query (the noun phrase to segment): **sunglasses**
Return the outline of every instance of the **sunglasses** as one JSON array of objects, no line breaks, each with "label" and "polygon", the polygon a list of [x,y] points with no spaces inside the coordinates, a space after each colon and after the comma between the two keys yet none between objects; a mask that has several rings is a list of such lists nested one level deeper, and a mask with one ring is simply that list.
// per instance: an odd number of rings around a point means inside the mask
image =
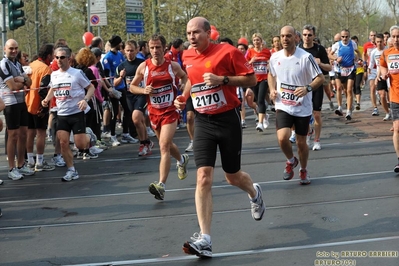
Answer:
[{"label": "sunglasses", "polygon": [[62,60],[66,58],[66,56],[55,56],[55,57],[57,60],[60,59]]},{"label": "sunglasses", "polygon": [[304,34],[302,35],[306,37],[307,36],[312,37],[314,35],[312,34]]},{"label": "sunglasses", "polygon": [[341,38],[348,38],[348,36],[341,36]]}]

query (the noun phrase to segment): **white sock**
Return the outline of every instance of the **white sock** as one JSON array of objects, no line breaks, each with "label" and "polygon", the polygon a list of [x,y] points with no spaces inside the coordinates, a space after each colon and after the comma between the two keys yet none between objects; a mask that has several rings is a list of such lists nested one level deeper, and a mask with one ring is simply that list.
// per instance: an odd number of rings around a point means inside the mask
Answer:
[{"label": "white sock", "polygon": [[202,239],[204,239],[209,243],[211,243],[211,236],[207,234],[201,234]]},{"label": "white sock", "polygon": [[293,164],[295,161],[295,157],[291,157],[293,158],[286,160],[290,163]]},{"label": "white sock", "polygon": [[43,163],[43,156],[44,158],[43,154],[37,154],[36,157],[36,163],[40,165],[44,164]]},{"label": "white sock", "polygon": [[34,153],[27,153],[28,161],[29,164],[34,164],[35,162],[33,158],[34,157]]},{"label": "white sock", "polygon": [[68,171],[72,171],[75,172],[76,171],[74,166],[71,167],[70,168],[69,166]]},{"label": "white sock", "polygon": [[181,165],[183,165],[185,161],[185,160],[182,154],[181,157],[180,161],[177,162]]}]

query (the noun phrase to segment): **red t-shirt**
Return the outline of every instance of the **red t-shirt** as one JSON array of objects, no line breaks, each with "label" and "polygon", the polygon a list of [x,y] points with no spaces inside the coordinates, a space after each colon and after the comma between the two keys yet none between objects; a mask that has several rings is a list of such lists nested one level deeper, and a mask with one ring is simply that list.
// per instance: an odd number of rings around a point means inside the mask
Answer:
[{"label": "red t-shirt", "polygon": [[174,82],[176,77],[172,69],[172,65],[170,60],[166,59],[162,65],[158,66],[153,64],[151,59],[145,60],[146,66],[144,74],[144,85],[151,85],[154,89],[152,93],[147,97],[148,109],[149,113],[156,115],[161,115],[168,112],[176,111],[176,107],[174,105],[174,101],[177,95],[177,88]]},{"label": "red t-shirt", "polygon": [[246,58],[249,62],[253,57],[257,57],[256,61],[252,63],[255,73],[258,82],[265,80],[267,80],[268,74],[268,63],[270,59],[271,55],[271,54],[270,50],[265,48],[258,52],[253,48],[252,49],[248,49],[248,53],[246,54]]},{"label": "red t-shirt", "polygon": [[376,48],[376,45],[371,42],[368,42],[364,44],[363,49],[363,54],[367,54],[368,55],[367,59],[368,57],[367,64],[371,63],[370,62],[370,56],[373,49]]},{"label": "red t-shirt", "polygon": [[204,85],[203,73],[212,73],[219,76],[243,76],[255,73],[252,67],[246,60],[242,53],[237,49],[229,44],[215,44],[211,43],[201,54],[197,54],[196,49],[189,49],[183,53],[183,62],[185,66],[187,74],[192,86],[191,93],[194,108],[200,113],[207,114],[219,114],[233,109],[237,107],[241,104],[236,93],[236,86],[223,85],[211,86]]}]

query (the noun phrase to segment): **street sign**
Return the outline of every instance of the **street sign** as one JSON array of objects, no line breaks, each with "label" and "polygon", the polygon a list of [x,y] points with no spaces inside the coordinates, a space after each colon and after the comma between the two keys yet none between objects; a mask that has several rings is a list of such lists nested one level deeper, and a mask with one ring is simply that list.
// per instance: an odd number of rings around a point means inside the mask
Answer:
[{"label": "street sign", "polygon": [[107,24],[107,15],[106,0],[90,0],[90,17],[89,15],[90,21],[90,26],[106,26]]},{"label": "street sign", "polygon": [[144,34],[144,27],[132,27],[128,26],[126,27],[127,33],[136,34]]},{"label": "street sign", "polygon": [[126,6],[126,8],[125,8],[127,13],[143,13],[143,8],[141,7],[132,7]]},{"label": "street sign", "polygon": [[144,20],[144,15],[141,13],[126,13],[126,18],[127,20],[131,19],[135,20],[139,19],[140,20]]},{"label": "street sign", "polygon": [[141,0],[126,0],[126,6],[129,7],[127,6],[134,7],[143,7],[143,1]]},{"label": "street sign", "polygon": [[106,5],[106,0],[90,0],[90,14],[103,13],[107,12]]},{"label": "street sign", "polygon": [[92,14],[90,17],[90,26],[106,26],[107,24],[107,14],[105,13],[99,13],[95,14]]},{"label": "street sign", "polygon": [[127,33],[136,34],[144,34],[144,27],[143,4],[143,0],[125,0],[126,23],[126,29]]},{"label": "street sign", "polygon": [[127,19],[126,22],[126,26],[129,27],[144,27],[144,21],[142,20],[133,20]]}]

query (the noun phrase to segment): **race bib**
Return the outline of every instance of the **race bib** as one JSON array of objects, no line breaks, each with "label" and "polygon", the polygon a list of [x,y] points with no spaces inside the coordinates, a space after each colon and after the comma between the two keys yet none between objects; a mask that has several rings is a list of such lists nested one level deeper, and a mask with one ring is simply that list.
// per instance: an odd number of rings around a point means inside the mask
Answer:
[{"label": "race bib", "polygon": [[173,103],[174,97],[174,93],[172,84],[168,84],[168,85],[162,87],[156,88],[155,87],[153,91],[150,95],[151,106],[154,108],[161,109],[171,106]]},{"label": "race bib", "polygon": [[54,93],[54,95],[58,101],[64,101],[71,97],[71,88],[70,83],[65,83],[63,84],[58,84],[57,88],[55,88]]},{"label": "race bib", "polygon": [[295,96],[294,94],[294,90],[295,92],[296,88],[301,87],[301,86],[290,85],[282,83],[281,82],[280,92],[281,102],[286,105],[294,106],[298,106],[302,104],[303,98],[304,97]]},{"label": "race bib", "polygon": [[220,85],[214,86],[208,86],[203,83],[201,84],[197,84],[193,86],[191,91],[191,95],[193,106],[198,112],[203,113],[207,111],[214,111],[226,105],[226,99],[224,93]]},{"label": "race bib", "polygon": [[342,67],[341,65],[340,70],[340,72],[341,76],[345,77],[350,75],[354,69],[354,66],[348,67]]},{"label": "race bib", "polygon": [[388,70],[390,74],[395,74],[399,73],[399,54],[397,55],[388,55],[387,66],[388,64]]},{"label": "race bib", "polygon": [[253,65],[253,67],[255,74],[260,75],[266,75],[268,73],[267,68],[267,62],[254,62]]}]

